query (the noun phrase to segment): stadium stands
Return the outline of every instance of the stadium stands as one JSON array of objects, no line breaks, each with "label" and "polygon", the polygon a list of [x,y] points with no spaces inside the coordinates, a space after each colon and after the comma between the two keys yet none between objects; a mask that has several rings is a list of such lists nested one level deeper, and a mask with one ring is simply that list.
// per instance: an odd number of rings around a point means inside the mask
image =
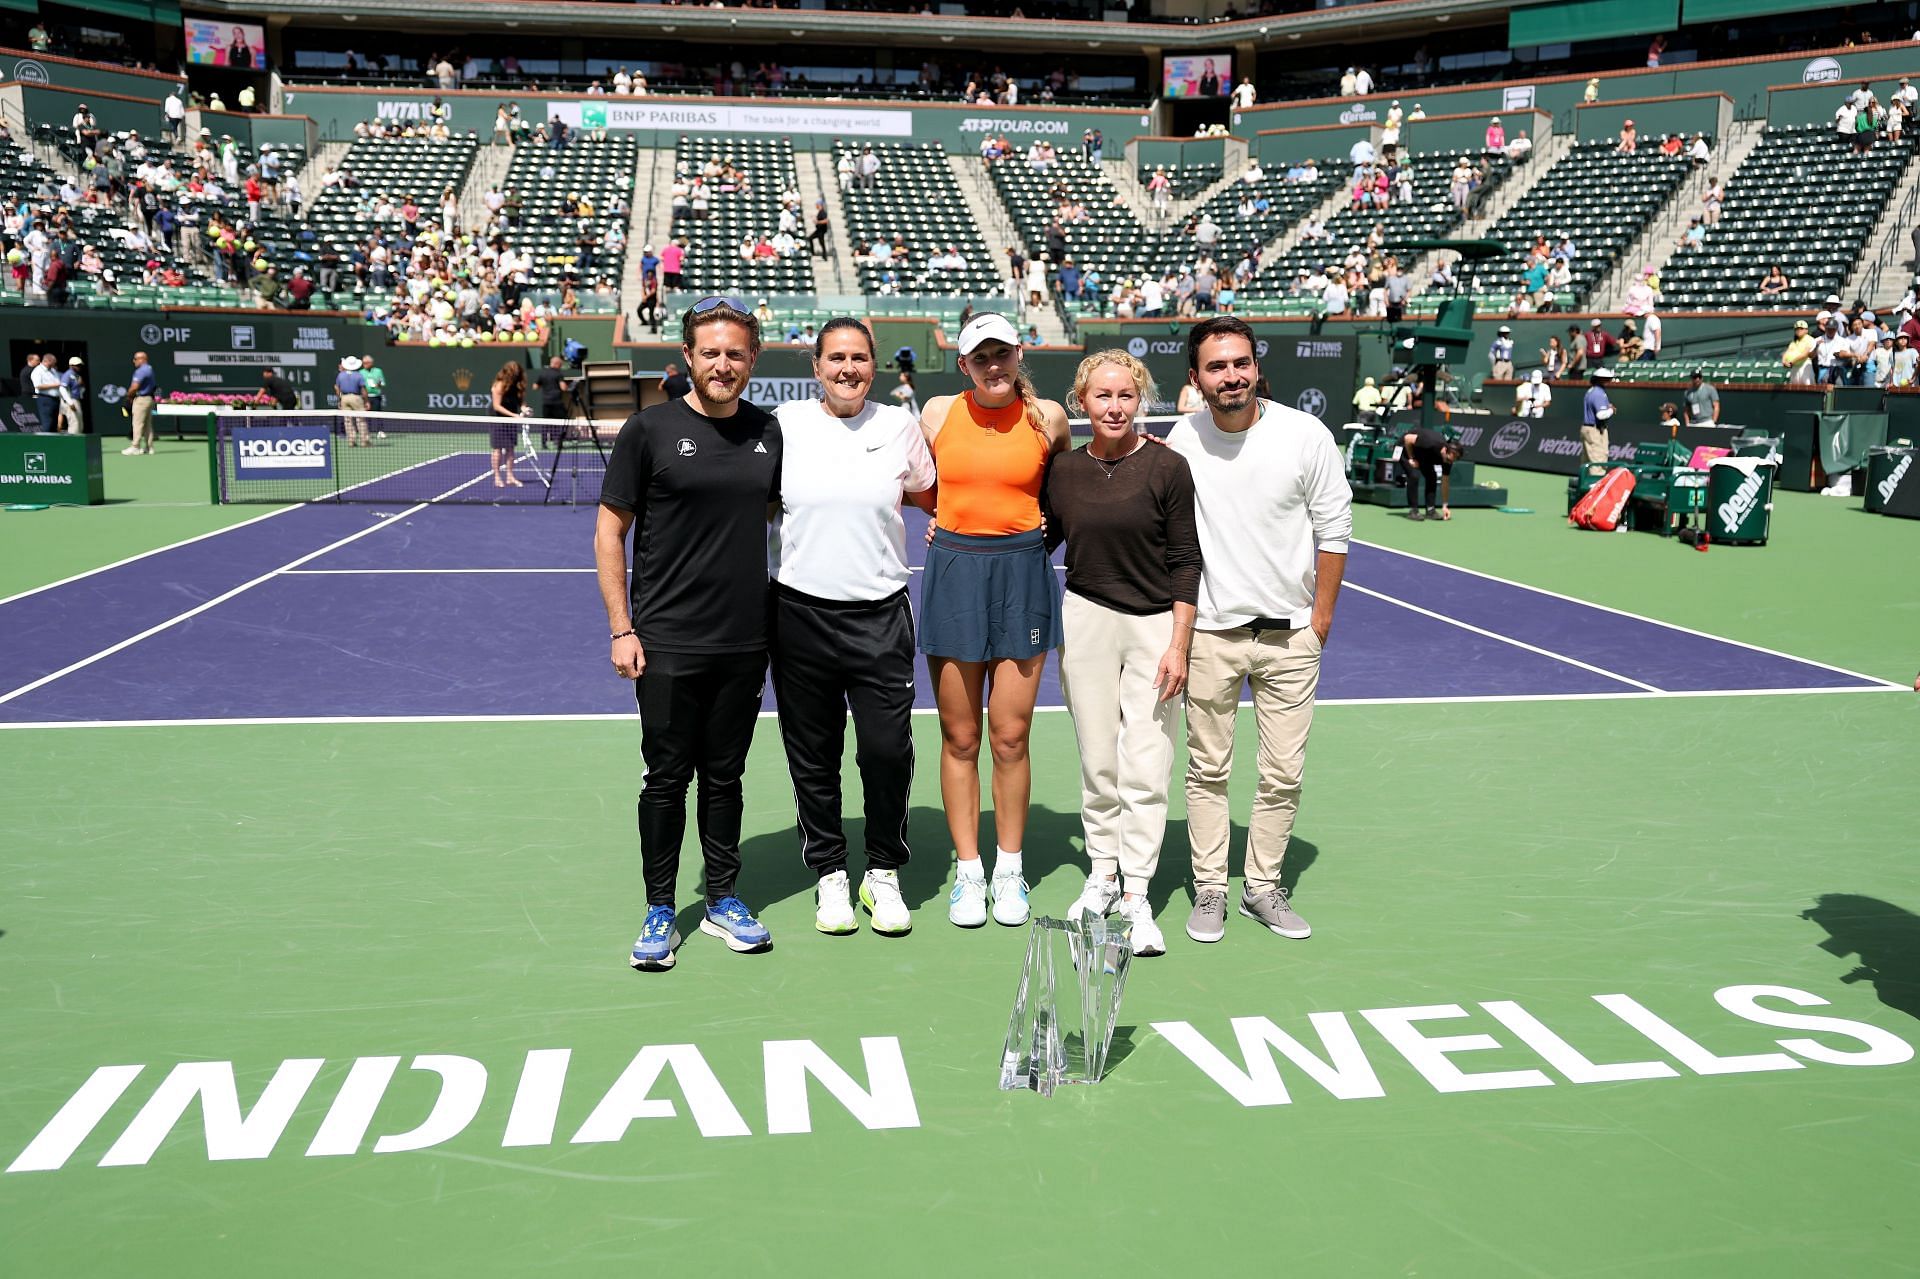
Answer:
[{"label": "stadium stands", "polygon": [[[790,139],[765,137],[681,137],[676,148],[673,231],[687,240],[683,271],[687,288],[700,292],[742,296],[813,292],[814,280],[798,209],[798,181]],[[779,232],[783,203],[792,207],[797,247],[783,256],[771,246]]]},{"label": "stadium stands", "polygon": [[1140,164],[1137,176],[1143,189],[1157,170],[1164,168],[1170,183],[1169,191],[1172,197],[1178,199],[1192,197],[1223,177],[1223,165],[1216,163],[1175,164],[1171,166]]},{"label": "stadium stands", "polygon": [[[1368,254],[1370,239],[1377,240],[1385,253],[1392,253],[1396,244],[1443,235],[1459,227],[1463,214],[1449,199],[1455,156],[1449,153],[1409,154],[1413,199],[1396,198],[1384,209],[1346,207],[1326,221],[1326,239],[1315,242],[1303,241],[1265,265],[1244,291],[1248,298],[1274,298],[1293,287],[1302,272],[1344,264],[1354,253]],[[1512,167],[1504,157],[1488,157],[1486,173],[1474,198],[1485,199],[1507,179]],[[1321,172],[1332,171],[1334,188],[1352,188],[1352,165],[1343,160],[1328,160]],[[1276,308],[1282,312],[1306,309],[1296,296],[1292,304]],[[1413,267],[1412,254],[1399,254],[1402,268]],[[1354,296],[1353,310],[1363,309],[1364,296]]]},{"label": "stadium stands", "polygon": [[1630,154],[1619,152],[1613,139],[1581,141],[1537,180],[1531,189],[1484,234],[1515,250],[1514,257],[1482,263],[1471,283],[1477,306],[1485,310],[1511,310],[1528,264],[1525,256],[1540,239],[1554,247],[1564,235],[1573,241],[1577,254],[1569,264],[1571,284],[1555,291],[1554,304],[1561,311],[1581,309],[1589,294],[1683,182],[1691,164],[1684,155],[1665,156],[1647,145]]},{"label": "stadium stands", "polygon": [[[503,186],[520,197],[520,217],[507,236],[514,246],[531,259],[529,282],[535,289],[559,289],[571,268],[577,283],[601,279],[620,280],[626,256],[625,229],[639,150],[637,141],[629,136],[575,139],[564,150],[525,144],[516,149]],[[583,238],[591,255],[589,267],[579,266]],[[617,227],[616,248],[608,242]]]},{"label": "stadium stands", "polygon": [[1075,150],[1059,150],[1037,168],[1026,153],[1016,152],[991,164],[992,183],[1010,212],[1026,253],[1033,259],[1053,258],[1048,267],[1054,271],[1069,257],[1080,270],[1097,269],[1107,291],[1126,278],[1161,275],[1183,258],[1191,260],[1193,241],[1179,230],[1146,227],[1121,198],[1107,175]]},{"label": "stadium stands", "polygon": [[[1729,181],[1721,217],[1698,250],[1683,250],[1670,261],[1663,275],[1663,309],[1812,309],[1840,289],[1885,212],[1888,201],[1914,157],[1911,136],[1896,142],[1880,135],[1866,154],[1858,155],[1825,124],[1770,126],[1761,141]],[[1762,294],[1759,285],[1774,264],[1781,265],[1791,285],[1778,293]]]},{"label": "stadium stands", "polygon": [[[855,159],[867,145],[882,161],[869,189],[856,179],[842,197],[848,234],[857,256],[858,279],[865,295],[967,299],[1000,294],[1003,274],[968,209],[942,146],[936,142],[918,144],[841,142],[836,146],[836,165],[842,156]],[[880,262],[871,251],[877,246],[892,246],[897,242],[905,247],[888,262]]]}]

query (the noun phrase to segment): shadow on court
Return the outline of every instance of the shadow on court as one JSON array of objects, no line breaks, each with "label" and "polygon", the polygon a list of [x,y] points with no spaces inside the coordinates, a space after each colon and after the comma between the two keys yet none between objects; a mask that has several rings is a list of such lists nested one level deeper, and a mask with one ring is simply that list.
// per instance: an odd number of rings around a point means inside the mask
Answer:
[{"label": "shadow on court", "polygon": [[1817,944],[1820,949],[1838,957],[1858,956],[1858,966],[1840,978],[1843,983],[1871,982],[1882,1004],[1920,1020],[1920,916],[1880,899],[1852,894],[1825,894],[1800,917],[1819,924],[1829,935]]},{"label": "shadow on court", "polygon": [[[796,827],[790,826],[743,840],[741,886],[744,899],[754,906],[796,898],[812,899],[817,876],[803,863]],[[944,907],[954,874],[951,841],[942,809],[919,805],[908,812],[908,842],[914,854],[900,875],[903,898],[912,912]],[[1075,886],[1088,873],[1080,812],[1061,812],[1036,804],[1029,809],[1023,864],[1028,882],[1036,886],[1064,869]],[[1186,910],[1192,903],[1190,857],[1185,820],[1168,821],[1161,860],[1149,896],[1164,928],[1181,924],[1166,913]],[[1282,870],[1282,883],[1292,895],[1318,859],[1319,846],[1297,834],[1291,840]],[[865,869],[864,820],[849,816],[845,821],[850,877],[856,887]],[[1236,822],[1230,836],[1229,863],[1236,880],[1244,868],[1247,828]],[[1073,897],[1042,899],[1037,890],[1032,906],[1035,915],[1063,916]],[[981,849],[990,850],[995,836],[989,812],[981,818]],[[690,828],[682,858],[699,858],[697,834]],[[697,907],[682,914],[682,931],[698,927],[701,916]]]}]

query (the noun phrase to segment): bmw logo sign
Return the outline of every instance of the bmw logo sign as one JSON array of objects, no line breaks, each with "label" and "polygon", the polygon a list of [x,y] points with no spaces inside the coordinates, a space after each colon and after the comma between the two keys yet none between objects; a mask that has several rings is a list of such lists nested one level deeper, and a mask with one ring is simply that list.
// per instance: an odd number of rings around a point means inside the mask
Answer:
[{"label": "bmw logo sign", "polygon": [[1316,417],[1323,415],[1327,407],[1326,397],[1318,388],[1310,387],[1300,393],[1296,402],[1297,409]]}]

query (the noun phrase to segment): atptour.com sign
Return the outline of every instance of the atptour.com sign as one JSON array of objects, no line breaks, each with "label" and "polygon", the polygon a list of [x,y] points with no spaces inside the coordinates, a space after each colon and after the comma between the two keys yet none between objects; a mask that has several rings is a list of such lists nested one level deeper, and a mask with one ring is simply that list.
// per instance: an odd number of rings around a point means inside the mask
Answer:
[{"label": "atptour.com sign", "polygon": [[[948,1064],[927,1040],[876,1034],[834,1054],[806,1037],[765,1041],[753,1065],[741,1066],[733,1053],[710,1061],[696,1043],[639,1044],[628,1061],[562,1047],[538,1048],[492,1063],[450,1052],[283,1059],[263,1088],[241,1084],[268,1063],[202,1059],[150,1067],[119,1053],[85,1077],[59,1081],[72,1091],[5,1165],[7,1175],[46,1173],[84,1162],[103,1168],[159,1167],[174,1176],[203,1158],[214,1161],[376,1158],[440,1147],[477,1159],[483,1150],[627,1143],[629,1151],[662,1140],[814,1135],[818,1113],[829,1112],[816,1139],[858,1153],[859,1131],[921,1128],[923,1100],[910,1078],[916,1059],[937,1077]],[[1891,1029],[1832,1015],[1826,998],[1780,984],[1731,985],[1656,1008],[1620,992],[1530,1009],[1508,999],[1315,1012],[1279,1020],[1259,1013],[1221,1020],[1152,1022],[1167,1088],[1177,1097],[1224,1095],[1253,1114],[1219,1124],[1324,1124],[1325,1110],[1275,1111],[1302,1097],[1420,1109],[1465,1094],[1601,1085],[1579,1103],[1599,1113],[1629,1100],[1636,1086],[1713,1088],[1730,1076],[1802,1072],[1810,1094],[1841,1085],[1833,1070],[1897,1067],[1914,1059],[1914,1046]],[[199,1127],[201,1140],[169,1140],[186,1127]],[[936,1113],[936,1127],[965,1121]]]},{"label": "atptour.com sign", "polygon": [[1057,119],[1037,119],[982,117],[967,117],[962,120],[958,127],[960,134],[981,133],[995,133],[1037,135],[1048,134],[1067,135],[1070,131],[1069,121]]}]

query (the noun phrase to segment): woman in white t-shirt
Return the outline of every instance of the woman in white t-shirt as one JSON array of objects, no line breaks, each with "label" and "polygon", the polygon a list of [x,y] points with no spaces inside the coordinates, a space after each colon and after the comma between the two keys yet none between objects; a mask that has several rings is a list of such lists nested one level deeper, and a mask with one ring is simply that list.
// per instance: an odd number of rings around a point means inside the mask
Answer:
[{"label": "woman in white t-shirt", "polygon": [[869,401],[876,368],[874,341],[866,325],[848,316],[828,320],[813,343],[813,367],[821,391],[819,398],[785,403],[776,411],[783,447],[780,507],[772,532],[771,666],[781,732],[794,788],[803,859],[819,877],[815,928],[831,936],[856,932],[841,815],[841,766],[847,714],[851,709],[864,799],[867,869],[857,893],[877,932],[895,936],[911,931],[912,919],[899,890],[898,872],[908,859],[906,828],[912,774],[915,643],[902,500],[931,511],[936,471],[917,419],[903,408]]}]

